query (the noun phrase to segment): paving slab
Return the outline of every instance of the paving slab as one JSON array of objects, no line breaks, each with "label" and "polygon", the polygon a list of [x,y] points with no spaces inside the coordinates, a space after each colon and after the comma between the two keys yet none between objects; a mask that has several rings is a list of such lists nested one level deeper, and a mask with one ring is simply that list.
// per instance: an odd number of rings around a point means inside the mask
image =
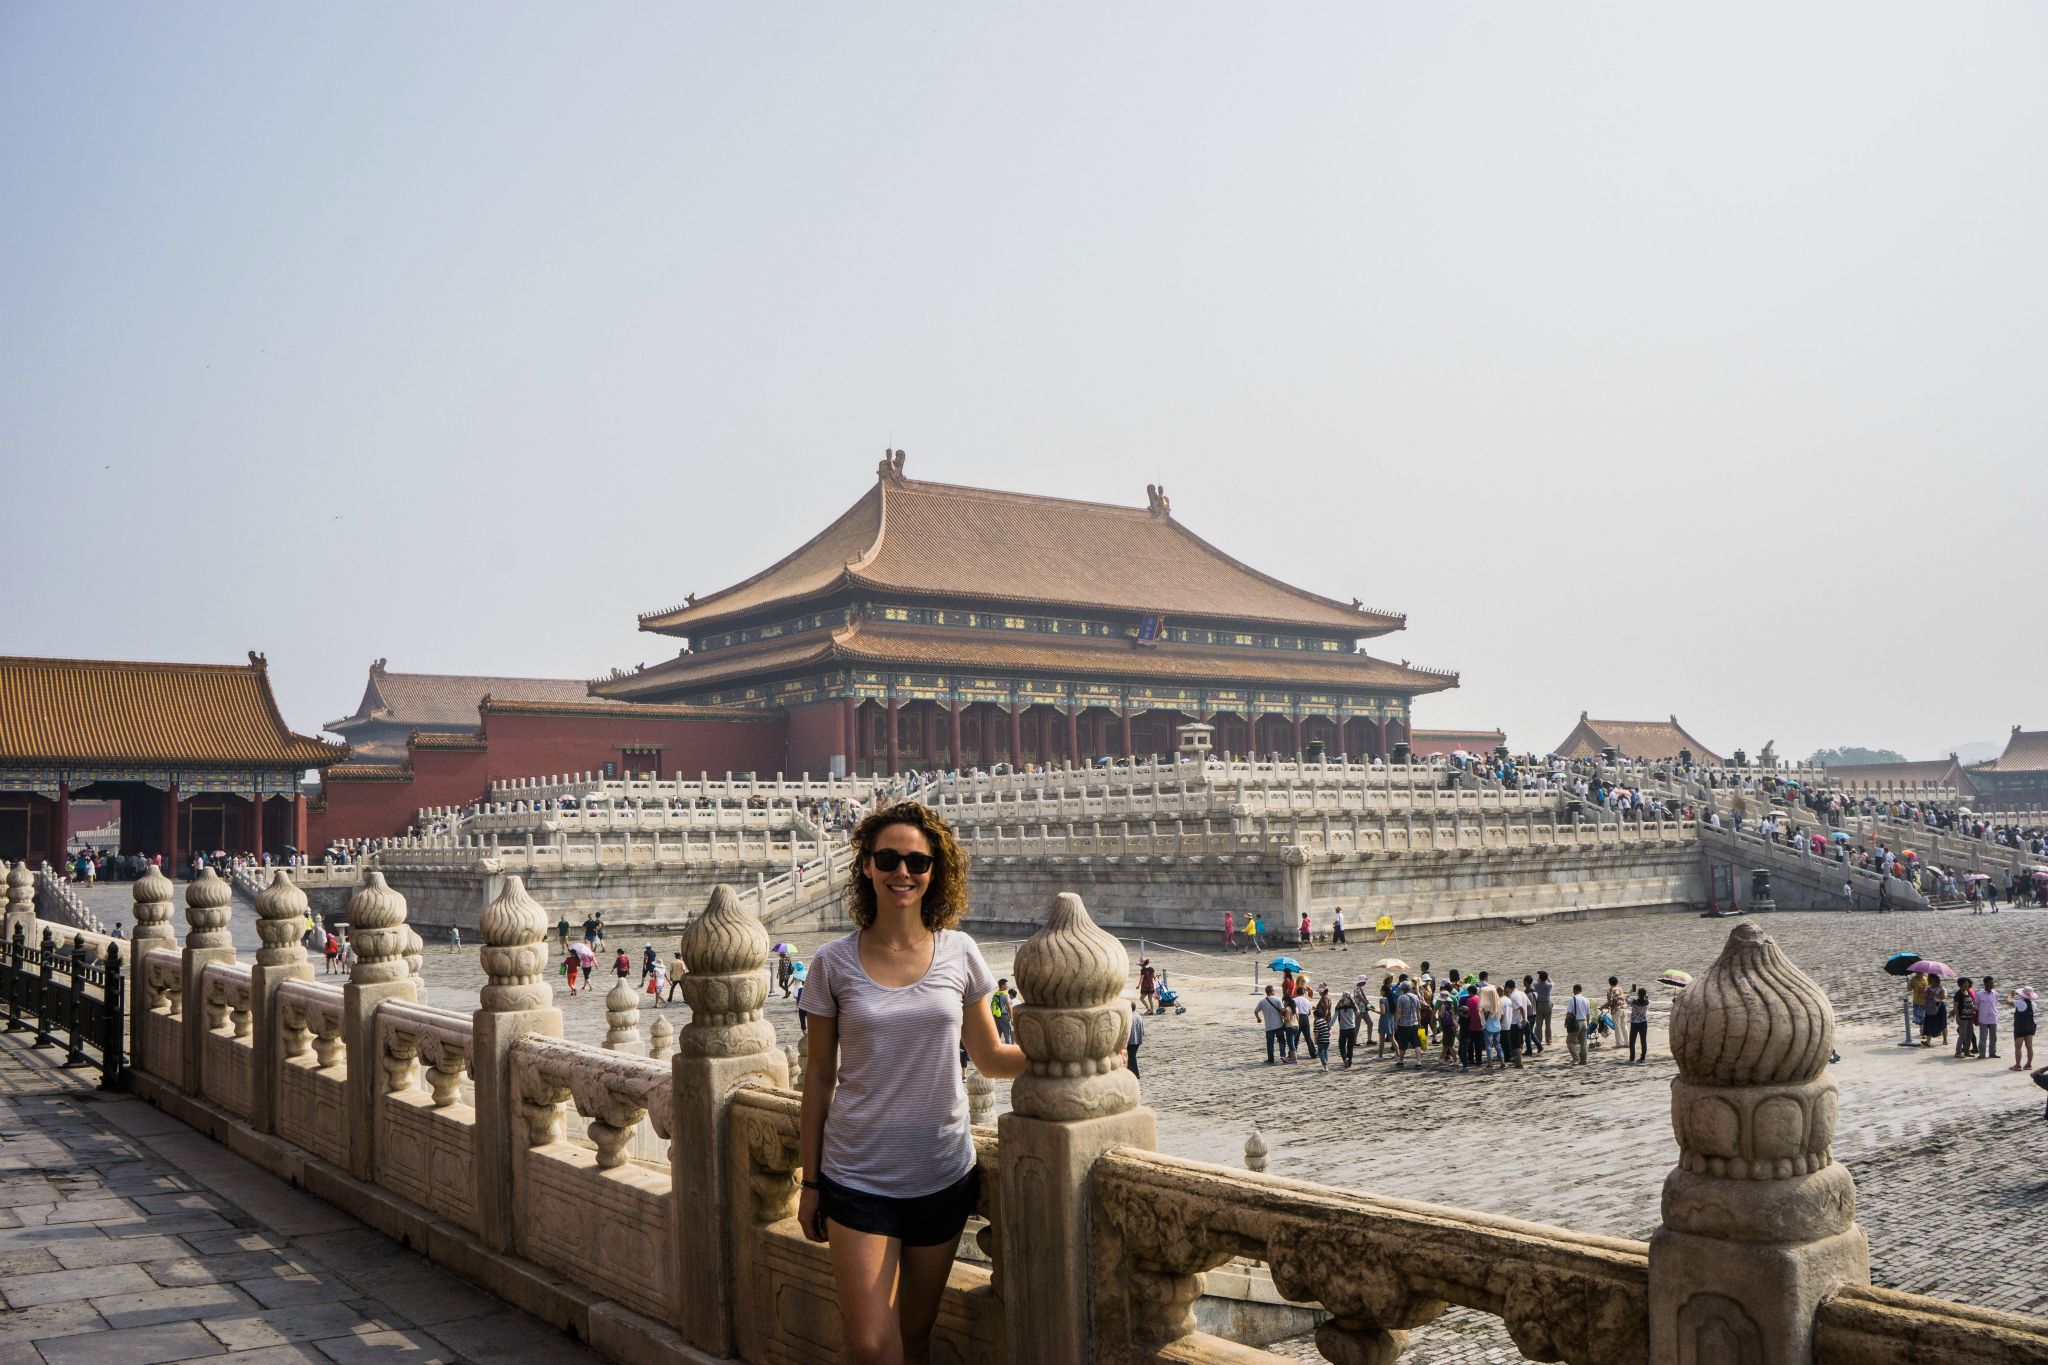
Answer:
[{"label": "paving slab", "polygon": [[[534,1359],[593,1365],[599,1358],[583,1346],[131,1097],[102,1094],[84,1076],[60,1071],[13,1041],[0,1036],[0,1187],[19,1195],[0,1214],[0,1365],[156,1365],[223,1358],[249,1365],[334,1365],[338,1362],[495,1362]],[[427,1323],[448,1324],[477,1345],[475,1357],[439,1338]]]}]

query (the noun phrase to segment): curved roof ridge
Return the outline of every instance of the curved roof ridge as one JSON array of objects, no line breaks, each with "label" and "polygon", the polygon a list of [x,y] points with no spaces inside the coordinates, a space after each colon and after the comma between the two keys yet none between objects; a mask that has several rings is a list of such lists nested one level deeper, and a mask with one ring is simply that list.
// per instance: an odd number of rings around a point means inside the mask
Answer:
[{"label": "curved roof ridge", "polygon": [[1359,613],[1362,618],[1378,617],[1382,620],[1395,622],[1399,626],[1405,626],[1405,614],[1369,612],[1355,599],[1348,603],[1340,602],[1294,585],[1267,574],[1239,560],[1207,541],[1179,522],[1168,511],[1162,515],[1169,525],[1200,548],[1261,581],[1287,592],[1310,599],[1321,605]]},{"label": "curved roof ridge", "polygon": [[[703,611],[767,579],[821,546],[850,520],[872,503],[876,506],[876,534],[868,540],[862,558],[870,557],[879,550],[882,515],[881,500],[881,482],[878,478],[877,483],[824,528],[794,550],[760,571],[703,598],[640,614],[637,622],[642,629],[654,629],[662,621],[685,614]],[[810,588],[804,595],[812,595],[833,585],[836,575]],[[852,561],[843,558],[838,561],[841,572]]]}]

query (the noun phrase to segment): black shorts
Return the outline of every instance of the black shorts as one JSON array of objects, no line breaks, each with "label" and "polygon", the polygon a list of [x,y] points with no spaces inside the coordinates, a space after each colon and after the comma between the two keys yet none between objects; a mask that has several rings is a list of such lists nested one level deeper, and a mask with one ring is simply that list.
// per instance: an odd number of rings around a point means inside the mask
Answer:
[{"label": "black shorts", "polygon": [[1420,1027],[1415,1025],[1398,1026],[1397,1033],[1397,1039],[1402,1047],[1410,1049],[1418,1048],[1422,1045]]},{"label": "black shorts", "polygon": [[949,1187],[922,1196],[898,1198],[872,1194],[839,1184],[820,1173],[820,1209],[827,1218],[853,1230],[899,1239],[905,1246],[922,1247],[956,1242],[979,1201],[980,1173],[978,1165]]}]

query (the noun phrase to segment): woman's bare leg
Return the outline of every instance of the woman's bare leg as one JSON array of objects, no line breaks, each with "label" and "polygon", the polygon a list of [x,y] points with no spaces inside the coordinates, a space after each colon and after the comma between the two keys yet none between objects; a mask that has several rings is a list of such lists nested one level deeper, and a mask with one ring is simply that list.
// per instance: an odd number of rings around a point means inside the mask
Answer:
[{"label": "woman's bare leg", "polygon": [[852,1229],[828,1220],[828,1237],[847,1360],[857,1365],[902,1365],[906,1358],[897,1304],[900,1243],[895,1239]]},{"label": "woman's bare leg", "polygon": [[944,1243],[934,1246],[901,1248],[898,1311],[903,1343],[903,1359],[910,1365],[924,1365],[928,1360],[929,1338],[939,1310],[941,1298],[956,1254],[956,1243]]}]

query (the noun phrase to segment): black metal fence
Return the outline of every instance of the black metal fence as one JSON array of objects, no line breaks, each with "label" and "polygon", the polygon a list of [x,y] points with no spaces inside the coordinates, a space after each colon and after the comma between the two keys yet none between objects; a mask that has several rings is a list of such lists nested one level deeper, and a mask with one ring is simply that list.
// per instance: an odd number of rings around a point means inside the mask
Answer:
[{"label": "black metal fence", "polygon": [[102,1072],[101,1089],[125,1089],[128,1077],[125,1037],[124,980],[119,942],[109,943],[104,962],[96,960],[80,935],[60,947],[48,925],[43,930],[39,946],[26,944],[19,923],[0,958],[0,1001],[4,1001],[7,1033],[35,1029],[34,1047],[66,1047],[65,1067],[93,1065],[93,1053]]}]

